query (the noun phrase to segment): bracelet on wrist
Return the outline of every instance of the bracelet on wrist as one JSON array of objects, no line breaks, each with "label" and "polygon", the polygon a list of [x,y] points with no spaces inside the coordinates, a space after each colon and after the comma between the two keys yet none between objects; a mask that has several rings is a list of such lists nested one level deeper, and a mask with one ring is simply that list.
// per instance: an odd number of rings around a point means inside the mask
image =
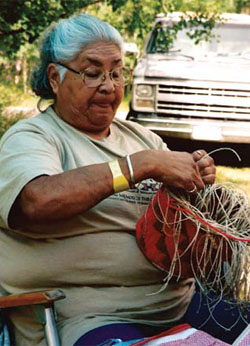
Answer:
[{"label": "bracelet on wrist", "polygon": [[129,185],[128,181],[124,175],[123,174],[120,167],[118,160],[114,160],[109,162],[108,163],[109,167],[111,171],[113,178],[113,188],[115,193],[120,192],[126,190],[128,190],[130,186]]},{"label": "bracelet on wrist", "polygon": [[130,187],[133,188],[135,187],[135,181],[133,167],[131,162],[130,155],[126,155],[126,159],[129,171],[130,177]]}]

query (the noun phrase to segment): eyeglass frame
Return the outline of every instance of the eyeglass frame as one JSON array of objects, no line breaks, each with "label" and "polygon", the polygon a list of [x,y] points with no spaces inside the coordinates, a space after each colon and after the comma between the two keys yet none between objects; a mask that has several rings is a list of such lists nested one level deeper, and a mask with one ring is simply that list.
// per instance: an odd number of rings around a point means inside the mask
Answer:
[{"label": "eyeglass frame", "polygon": [[[125,67],[117,67],[115,68],[111,71],[103,74],[102,81],[96,86],[89,86],[85,81],[85,72],[83,71],[78,71],[69,66],[66,65],[60,62],[56,62],[56,64],[61,66],[76,74],[80,75],[82,80],[85,84],[87,87],[92,88],[97,88],[106,80],[106,76],[107,74],[109,75],[111,80],[115,86],[127,85],[126,81],[123,78],[123,83],[117,84],[117,82],[113,80],[112,75],[113,71],[117,68],[121,68],[121,69],[129,72],[129,70]],[[129,78],[130,80],[130,77]]]}]

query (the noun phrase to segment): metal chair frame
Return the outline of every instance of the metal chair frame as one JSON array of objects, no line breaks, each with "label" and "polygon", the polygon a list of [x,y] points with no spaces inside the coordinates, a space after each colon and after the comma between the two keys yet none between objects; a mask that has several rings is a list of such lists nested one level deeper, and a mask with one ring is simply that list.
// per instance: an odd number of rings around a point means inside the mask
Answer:
[{"label": "metal chair frame", "polygon": [[60,290],[52,290],[50,291],[45,291],[33,292],[15,295],[0,296],[0,310],[15,308],[23,306],[33,306],[36,314],[43,327],[47,346],[61,346],[56,326],[56,315],[54,305],[55,301],[60,300],[65,298],[65,294]]}]

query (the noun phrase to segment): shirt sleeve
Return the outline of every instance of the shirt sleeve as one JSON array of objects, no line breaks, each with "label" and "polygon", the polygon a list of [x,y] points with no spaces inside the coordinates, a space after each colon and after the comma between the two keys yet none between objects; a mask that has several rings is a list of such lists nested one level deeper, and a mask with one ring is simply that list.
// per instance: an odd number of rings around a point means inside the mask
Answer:
[{"label": "shirt sleeve", "polygon": [[14,202],[21,191],[28,182],[41,175],[51,175],[61,173],[62,169],[60,154],[55,141],[44,133],[37,131],[28,129],[21,131],[10,131],[10,134],[6,133],[1,142],[0,149],[0,224],[1,226],[9,228],[8,221],[9,212]]}]

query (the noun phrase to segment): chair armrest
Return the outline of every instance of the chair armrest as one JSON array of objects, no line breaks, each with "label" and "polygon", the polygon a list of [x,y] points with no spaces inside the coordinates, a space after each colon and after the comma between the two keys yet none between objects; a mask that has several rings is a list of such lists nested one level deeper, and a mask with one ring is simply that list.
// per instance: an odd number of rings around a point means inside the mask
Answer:
[{"label": "chair armrest", "polygon": [[52,290],[48,291],[44,291],[32,292],[20,294],[13,294],[4,296],[0,296],[0,309],[7,308],[22,306],[33,305],[49,305],[53,303],[55,301],[63,299],[66,297],[63,291],[61,290]]}]

